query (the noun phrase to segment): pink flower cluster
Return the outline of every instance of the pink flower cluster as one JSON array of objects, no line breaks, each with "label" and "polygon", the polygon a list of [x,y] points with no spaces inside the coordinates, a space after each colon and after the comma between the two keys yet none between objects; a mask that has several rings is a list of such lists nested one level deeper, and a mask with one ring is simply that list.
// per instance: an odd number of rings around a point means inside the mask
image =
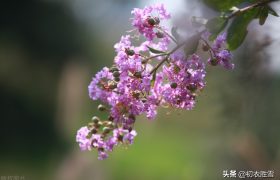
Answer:
[{"label": "pink flower cluster", "polygon": [[[109,68],[105,67],[99,72],[95,76],[88,87],[89,91],[89,95],[92,100],[99,100],[102,104],[98,106],[98,110],[108,113],[108,118],[104,119],[94,116],[88,126],[82,127],[77,133],[76,140],[79,144],[81,150],[89,150],[96,149],[99,155],[98,159],[104,159],[108,157],[108,152],[113,150],[118,144],[132,144],[137,133],[134,128],[136,117],[143,114],[149,119],[155,119],[158,107],[167,105],[171,107],[189,110],[193,108],[196,102],[196,98],[205,86],[205,64],[199,56],[195,54],[189,55],[184,54],[183,48],[178,48],[168,51],[172,41],[171,35],[168,34],[169,30],[160,23],[170,18],[170,15],[162,4],[139,9],[135,8],[132,12],[133,17],[132,26],[136,28],[137,32],[145,37],[147,41],[141,42],[139,46],[135,46],[132,42],[134,36],[126,35],[121,37],[121,40],[114,46],[116,53],[114,60],[114,64]],[[213,44],[212,50],[218,60],[218,64],[230,69],[229,58],[225,51],[221,49],[223,38],[219,36]]]}]

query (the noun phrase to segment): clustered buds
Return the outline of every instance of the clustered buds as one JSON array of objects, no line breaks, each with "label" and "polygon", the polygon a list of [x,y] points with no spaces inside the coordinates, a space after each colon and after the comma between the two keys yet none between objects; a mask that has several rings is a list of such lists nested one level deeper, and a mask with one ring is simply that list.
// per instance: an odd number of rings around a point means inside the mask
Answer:
[{"label": "clustered buds", "polygon": [[[172,40],[170,35],[166,36],[168,29],[162,26],[161,22],[170,18],[170,14],[166,12],[165,7],[161,4],[140,9],[136,8],[132,11],[134,17],[132,21],[132,26],[137,29],[137,33],[144,36],[146,40],[138,46],[134,46],[132,42],[133,36],[128,35],[122,36],[120,42],[116,43],[114,47],[116,52],[113,65],[109,68],[105,67],[94,76],[88,88],[91,100],[99,100],[102,104],[98,105],[97,109],[103,113],[108,113],[108,118],[103,119],[96,116],[92,117],[92,121],[78,130],[76,140],[79,144],[81,150],[91,150],[95,149],[98,153],[98,159],[106,159],[108,156],[108,152],[113,150],[118,144],[132,144],[137,133],[134,129],[136,121],[136,117],[144,114],[149,119],[155,119],[158,107],[167,105],[176,108],[189,110],[193,108],[196,102],[196,98],[205,86],[205,64],[197,54],[193,54],[187,56],[181,48],[169,49]],[[212,53],[208,64],[215,65],[220,64],[227,68],[231,67],[229,62],[230,54],[227,50],[222,48],[224,41],[224,35],[220,35],[214,42],[213,47],[209,47],[211,43],[203,40],[208,43],[203,45],[203,50]],[[162,61],[155,65],[151,60]],[[157,51],[163,54],[155,56]]]}]

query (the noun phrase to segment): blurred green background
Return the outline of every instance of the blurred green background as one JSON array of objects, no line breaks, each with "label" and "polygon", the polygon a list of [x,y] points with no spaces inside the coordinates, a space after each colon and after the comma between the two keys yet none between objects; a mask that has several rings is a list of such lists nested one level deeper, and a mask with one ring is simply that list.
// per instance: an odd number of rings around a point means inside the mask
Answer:
[{"label": "blurred green background", "polygon": [[[153,1],[139,1],[118,0],[112,1],[90,0],[49,1],[28,0],[24,1],[8,1],[0,6],[0,115],[1,119],[0,132],[0,177],[21,176],[26,180],[47,180],[54,179],[61,180],[114,179],[118,180],[135,179],[159,179],[168,180],[179,179],[202,180],[223,179],[222,170],[273,170],[279,178],[280,162],[280,111],[279,107],[280,97],[280,59],[277,51],[280,47],[280,20],[270,16],[267,24],[261,27],[253,23],[250,27],[250,33],[245,42],[235,53],[235,70],[231,72],[218,68],[208,68],[207,86],[199,98],[197,105],[193,111],[183,111],[171,109],[160,109],[156,120],[150,121],[142,117],[138,117],[136,130],[138,134],[134,145],[128,148],[122,147],[116,149],[106,161],[97,161],[97,152],[81,152],[75,140],[76,131],[98,113],[96,109],[97,102],[92,102],[88,97],[87,87],[93,75],[103,67],[112,64],[114,53],[113,46],[124,32],[131,29],[129,25],[130,12],[133,7],[141,7]],[[182,11],[186,24],[192,15],[198,15],[210,17],[218,14],[197,1],[164,1],[166,5],[177,18]]]}]

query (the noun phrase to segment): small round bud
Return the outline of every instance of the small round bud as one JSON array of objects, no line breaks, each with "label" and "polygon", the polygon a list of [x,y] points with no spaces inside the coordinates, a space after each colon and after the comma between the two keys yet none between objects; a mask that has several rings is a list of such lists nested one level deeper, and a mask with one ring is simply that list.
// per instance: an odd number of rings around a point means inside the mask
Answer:
[{"label": "small round bud", "polygon": [[90,139],[92,137],[92,133],[90,132],[89,132],[86,137],[88,139]]},{"label": "small round bud", "polygon": [[203,52],[204,51],[208,51],[209,50],[209,46],[207,44],[203,44],[202,47]]},{"label": "small round bud", "polygon": [[107,134],[112,130],[108,127],[104,127],[102,131],[103,131],[104,134]]},{"label": "small round bud", "polygon": [[177,83],[174,82],[170,84],[170,87],[174,89],[177,88]]},{"label": "small round bud", "polygon": [[97,116],[93,116],[92,119],[93,123],[97,124],[100,120]]},{"label": "small round bud", "polygon": [[115,81],[110,81],[109,84],[109,89],[113,90],[113,89],[117,88],[117,83],[113,82]]},{"label": "small round bud", "polygon": [[92,129],[91,133],[94,134],[96,134],[98,130],[94,128],[95,129]]},{"label": "small round bud", "polygon": [[132,127],[129,127],[128,130],[130,132],[133,130]]},{"label": "small round bud", "polygon": [[160,23],[160,19],[157,17],[155,17],[154,20],[155,20],[155,24],[158,25]]},{"label": "small round bud", "polygon": [[161,32],[157,32],[156,34],[157,38],[163,38],[164,36],[165,35]]},{"label": "small round bud", "polygon": [[94,127],[94,123],[93,122],[89,122],[91,123],[88,123],[87,127],[89,128],[87,129],[92,129]]},{"label": "small round bud", "polygon": [[128,56],[133,56],[135,53],[135,51],[131,49],[128,49],[128,47],[125,51]]},{"label": "small round bud", "polygon": [[140,95],[140,93],[138,92],[133,92],[132,95],[135,99],[139,99]]},{"label": "small round bud", "polygon": [[153,26],[156,25],[156,20],[154,18],[150,17],[148,17],[147,21],[149,25]]},{"label": "small round bud", "polygon": [[178,74],[180,71],[181,70],[179,66],[175,65],[174,64],[174,69],[173,69],[175,74]]},{"label": "small round bud", "polygon": [[192,92],[196,91],[197,89],[197,88],[196,84],[190,84],[187,86],[187,90],[188,89]]},{"label": "small round bud", "polygon": [[113,66],[114,67],[111,67],[109,71],[112,72],[119,71],[119,69],[118,68]]},{"label": "small round bud", "polygon": [[119,71],[115,71],[114,73],[113,71],[113,76],[115,77],[119,77],[120,76],[120,72]]},{"label": "small round bud", "polygon": [[210,64],[214,66],[216,66],[218,64],[218,60],[216,58],[212,58],[210,61]]},{"label": "small round bud", "polygon": [[140,100],[144,103],[148,102],[147,101],[147,100],[148,99],[144,98]]},{"label": "small round bud", "polygon": [[123,135],[120,135],[117,137],[118,141],[122,142],[123,140]]},{"label": "small round bud", "polygon": [[120,79],[119,77],[115,77],[114,79],[117,83],[118,81],[119,83]]},{"label": "small round bud", "polygon": [[108,121],[113,121],[115,119],[111,116],[109,116],[108,119]]},{"label": "small round bud", "polygon": [[134,75],[134,77],[139,78],[143,77],[142,76],[141,72],[135,72]]},{"label": "small round bud", "polygon": [[96,129],[97,128],[98,128],[103,125],[103,123],[99,121],[98,123],[94,125]]},{"label": "small round bud", "polygon": [[98,110],[101,111],[105,111],[106,109],[107,108],[103,105],[102,104],[98,105]]}]

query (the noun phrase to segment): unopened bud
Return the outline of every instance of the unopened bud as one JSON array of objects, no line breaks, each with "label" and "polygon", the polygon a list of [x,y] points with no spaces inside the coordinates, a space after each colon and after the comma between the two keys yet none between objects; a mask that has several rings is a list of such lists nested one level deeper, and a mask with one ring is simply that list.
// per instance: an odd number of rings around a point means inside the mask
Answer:
[{"label": "unopened bud", "polygon": [[134,75],[136,78],[141,78],[142,76],[141,72],[135,72]]},{"label": "unopened bud", "polygon": [[104,134],[108,134],[111,130],[110,128],[106,127],[104,127],[102,131],[103,131]]},{"label": "unopened bud", "polygon": [[187,90],[188,89],[192,92],[196,91],[197,89],[197,88],[196,84],[190,84],[187,86]]},{"label": "unopened bud", "polygon": [[120,79],[119,77],[115,77],[114,79],[117,83],[118,81],[119,83]]},{"label": "unopened bud", "polygon": [[134,50],[130,49],[126,49],[125,51],[127,55],[131,56],[135,54]]},{"label": "unopened bud", "polygon": [[170,84],[170,87],[174,89],[177,88],[177,83],[174,82]]},{"label": "unopened bud", "polygon": [[114,73],[113,71],[113,76],[115,77],[119,77],[120,76],[120,72],[119,71],[115,71]]},{"label": "unopened bud", "polygon": [[97,124],[100,120],[97,116],[93,116],[92,119],[93,123]]},{"label": "unopened bud", "polygon": [[210,64],[214,66],[216,66],[218,64],[218,60],[216,58],[212,58],[210,61]]},{"label": "unopened bud", "polygon": [[92,137],[92,133],[90,132],[89,132],[86,137],[88,139],[90,139]]},{"label": "unopened bud", "polygon": [[102,104],[98,105],[98,110],[101,111],[105,111],[106,109],[107,108],[103,105]]},{"label": "unopened bud", "polygon": [[204,51],[208,51],[209,50],[209,46],[207,44],[203,44],[202,47],[203,52]]},{"label": "unopened bud", "polygon": [[161,32],[157,32],[156,34],[157,38],[163,38],[164,36],[165,35]]},{"label": "unopened bud", "polygon": [[114,67],[111,67],[109,71],[113,73],[113,72],[118,71],[120,70],[118,68],[113,66]]},{"label": "unopened bud", "polygon": [[95,129],[92,129],[91,133],[94,134],[96,134],[98,130],[94,128]]}]

